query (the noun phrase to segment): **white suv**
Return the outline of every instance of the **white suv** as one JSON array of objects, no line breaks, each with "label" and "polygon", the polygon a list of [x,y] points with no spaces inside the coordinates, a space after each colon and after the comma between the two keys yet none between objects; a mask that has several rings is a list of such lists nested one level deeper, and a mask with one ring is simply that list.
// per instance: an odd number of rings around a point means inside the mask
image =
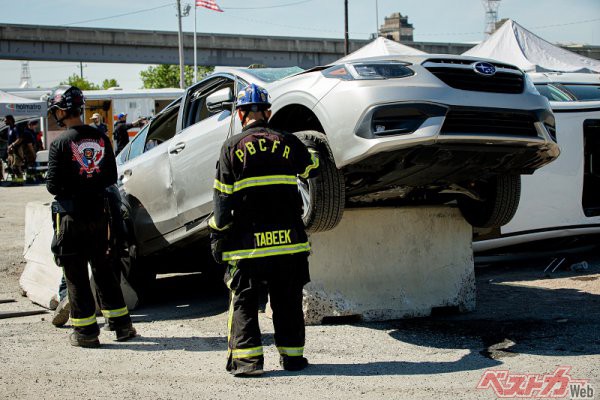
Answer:
[{"label": "white suv", "polygon": [[184,95],[151,121],[118,157],[121,193],[129,209],[130,228],[137,255],[142,256],[207,235],[207,219],[211,214],[215,165],[222,144],[229,134],[240,132],[239,121],[232,121],[231,107],[236,92],[251,82],[267,88],[271,96],[273,115],[270,122],[273,128],[295,134],[320,153],[322,174],[308,181],[299,180],[299,188],[305,199],[305,222],[310,232],[332,229],[341,218],[344,207],[416,204],[438,204],[456,201],[467,220],[474,226],[501,226],[511,219],[518,205],[520,192],[520,175],[531,173],[558,157],[559,149],[555,141],[554,118],[546,98],[540,95],[522,71],[508,64],[462,56],[424,55],[369,58],[302,71],[298,68],[270,69],[227,68],[208,77],[186,90]]}]

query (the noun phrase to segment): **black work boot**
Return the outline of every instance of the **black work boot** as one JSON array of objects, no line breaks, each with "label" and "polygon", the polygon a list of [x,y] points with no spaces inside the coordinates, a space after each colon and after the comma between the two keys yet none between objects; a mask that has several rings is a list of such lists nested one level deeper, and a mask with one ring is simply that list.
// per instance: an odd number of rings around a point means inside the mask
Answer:
[{"label": "black work boot", "polygon": [[280,355],[280,364],[284,370],[289,371],[298,371],[302,370],[308,366],[308,360],[304,357],[294,356]]},{"label": "black work boot", "polygon": [[116,334],[116,341],[120,342],[129,340],[137,336],[137,332],[135,328],[134,328],[132,324],[130,324],[126,326],[121,328],[114,328],[114,330]]},{"label": "black work boot", "polygon": [[96,348],[100,346],[100,343],[98,338],[98,334],[91,334],[87,335],[75,331],[70,334],[69,339],[70,343],[72,346],[88,348]]}]

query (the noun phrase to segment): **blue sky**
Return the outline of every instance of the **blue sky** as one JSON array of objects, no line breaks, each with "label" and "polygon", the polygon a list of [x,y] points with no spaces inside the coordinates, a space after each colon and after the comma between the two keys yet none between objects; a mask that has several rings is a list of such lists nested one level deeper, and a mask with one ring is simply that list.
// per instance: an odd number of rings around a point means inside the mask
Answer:
[{"label": "blue sky", "polygon": [[[197,19],[200,32],[249,34],[273,36],[324,37],[343,37],[343,0],[217,0],[218,4],[226,10],[223,14],[199,8]],[[104,0],[100,1],[44,0],[28,0],[16,1],[0,0],[2,8],[0,23],[77,26],[158,30],[177,30],[174,0]],[[511,18],[550,42],[600,44],[600,0],[502,0],[499,9],[499,18]],[[383,23],[384,17],[396,11],[408,16],[415,28],[415,40],[431,42],[475,42],[482,39],[485,22],[483,6],[481,0],[378,0],[379,24]],[[84,70],[85,77],[95,82],[114,77],[125,88],[138,88],[141,84],[138,74],[146,66],[134,65],[94,64],[88,63]],[[350,38],[365,39],[376,30],[375,0],[349,0]],[[34,85],[51,86],[73,73],[79,73],[79,63],[52,63],[32,62],[30,66]],[[20,62],[0,61],[0,87],[14,87],[19,83]],[[185,31],[193,32],[193,17],[186,17],[183,22]],[[157,9],[130,15],[124,15],[151,8]],[[28,12],[23,6],[24,2],[30,5],[27,9],[36,12]],[[183,5],[194,1],[182,0]]]}]

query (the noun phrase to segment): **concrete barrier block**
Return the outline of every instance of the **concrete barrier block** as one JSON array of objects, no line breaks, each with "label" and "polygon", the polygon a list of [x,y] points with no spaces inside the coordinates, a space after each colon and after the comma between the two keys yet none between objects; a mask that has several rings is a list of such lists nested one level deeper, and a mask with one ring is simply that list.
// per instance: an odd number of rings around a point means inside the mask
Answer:
[{"label": "concrete barrier block", "polygon": [[22,290],[31,301],[46,308],[54,309],[58,303],[58,289],[62,276],[62,269],[56,266],[50,247],[53,234],[50,205],[47,203],[31,202],[26,205],[24,250],[23,254],[27,263],[20,279],[20,285]]},{"label": "concrete barrier block", "polygon": [[[46,308],[54,309],[58,303],[58,291],[62,275],[62,269],[55,264],[54,257],[50,249],[53,233],[50,204],[38,202],[31,202],[26,205],[24,258],[28,262],[20,278],[20,285],[22,290],[31,301]],[[121,278],[121,286],[126,304],[131,311],[138,305],[138,296],[125,279]],[[94,285],[93,280],[90,272],[91,284]]]},{"label": "concrete barrier block", "polygon": [[311,235],[312,253],[310,258],[311,282],[305,287],[304,308],[307,324],[320,323],[324,317],[359,315],[365,320],[382,320],[429,315],[434,307],[456,306],[462,311],[474,310],[475,304],[475,289],[474,266],[471,242],[472,228],[462,217],[459,211],[452,207],[403,207],[393,208],[347,209],[339,226],[330,231]]}]

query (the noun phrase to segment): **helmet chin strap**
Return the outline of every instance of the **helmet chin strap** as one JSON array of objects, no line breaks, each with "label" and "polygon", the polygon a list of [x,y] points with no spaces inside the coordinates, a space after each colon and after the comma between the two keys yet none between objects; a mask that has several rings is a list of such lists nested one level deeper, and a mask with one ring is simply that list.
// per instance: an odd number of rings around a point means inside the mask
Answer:
[{"label": "helmet chin strap", "polygon": [[56,122],[59,127],[64,127],[66,126],[63,121],[67,118],[68,114],[66,112],[65,115],[61,118],[59,119],[56,114],[56,110],[52,110],[52,114]]}]

